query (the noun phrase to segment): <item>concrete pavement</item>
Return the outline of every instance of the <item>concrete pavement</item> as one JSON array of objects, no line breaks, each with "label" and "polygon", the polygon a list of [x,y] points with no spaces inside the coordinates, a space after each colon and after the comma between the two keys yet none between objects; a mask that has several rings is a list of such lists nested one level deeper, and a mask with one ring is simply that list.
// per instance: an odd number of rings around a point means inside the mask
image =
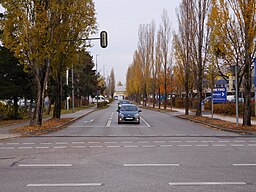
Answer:
[{"label": "concrete pavement", "polygon": [[[0,126],[0,140],[3,139],[7,139],[12,138],[19,137],[22,135],[16,134],[11,133],[11,130],[16,128],[29,125],[29,119],[28,121],[21,123],[13,125],[7,126]],[[62,118],[73,118],[72,122],[96,110],[97,109],[96,106],[89,108],[77,111],[73,113],[62,114],[61,117]],[[50,118],[47,118],[43,120],[46,120]]]}]

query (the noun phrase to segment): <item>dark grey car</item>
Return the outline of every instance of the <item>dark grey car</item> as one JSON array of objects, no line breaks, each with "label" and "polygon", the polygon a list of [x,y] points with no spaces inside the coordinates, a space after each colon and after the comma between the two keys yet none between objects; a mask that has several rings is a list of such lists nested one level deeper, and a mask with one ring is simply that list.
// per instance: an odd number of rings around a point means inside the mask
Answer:
[{"label": "dark grey car", "polygon": [[139,110],[137,106],[132,104],[122,104],[119,110],[117,110],[118,114],[118,124],[127,122],[130,123],[135,123],[140,124],[140,114],[138,114],[142,111],[140,110]]},{"label": "dark grey car", "polygon": [[133,104],[128,100],[120,100],[118,103],[118,111],[120,109],[121,105],[126,104]]}]

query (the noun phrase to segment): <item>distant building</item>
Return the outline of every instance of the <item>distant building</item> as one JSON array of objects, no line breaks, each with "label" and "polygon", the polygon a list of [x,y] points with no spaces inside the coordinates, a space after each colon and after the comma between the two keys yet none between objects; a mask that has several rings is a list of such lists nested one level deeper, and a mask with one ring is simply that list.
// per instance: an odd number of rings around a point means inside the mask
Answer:
[{"label": "distant building", "polygon": [[115,98],[119,100],[125,99],[127,95],[126,92],[126,86],[118,86],[115,88],[114,97]]}]

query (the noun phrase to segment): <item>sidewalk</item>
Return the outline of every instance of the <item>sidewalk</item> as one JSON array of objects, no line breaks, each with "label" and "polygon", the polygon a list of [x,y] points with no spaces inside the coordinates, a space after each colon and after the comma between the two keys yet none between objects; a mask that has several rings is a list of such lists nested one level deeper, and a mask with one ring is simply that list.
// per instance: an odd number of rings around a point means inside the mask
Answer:
[{"label": "sidewalk", "polygon": [[[213,118],[222,120],[234,123],[236,123],[236,117],[234,116],[228,116],[217,114],[213,114]],[[172,108],[172,109],[175,112],[171,112],[169,113],[175,116],[181,115],[185,115],[185,109],[177,108]],[[210,112],[206,111],[202,111],[202,116],[209,117],[207,118],[212,118],[212,114]],[[242,124],[243,120],[242,118],[239,118],[238,121],[239,124]],[[256,125],[256,120],[251,120],[252,125]],[[195,115],[195,112],[189,111],[189,115]],[[167,107],[168,110],[172,110],[171,109],[170,107]],[[163,105],[162,107],[161,105],[161,109],[164,109]],[[150,104],[148,107],[152,107]],[[158,106],[155,108],[158,109]]]},{"label": "sidewalk", "polygon": [[[13,125],[7,126],[0,126],[0,140],[5,139],[13,138],[21,136],[18,134],[12,134],[11,131],[12,129],[20,127],[29,125],[29,120],[26,122],[25,122]],[[78,119],[83,117],[88,114],[96,110],[97,109],[96,106],[77,111],[73,113],[62,114],[61,117],[62,118],[74,118],[69,122],[72,122]],[[50,118],[47,118],[43,120],[46,120]]]},{"label": "sidewalk", "polygon": [[[213,114],[213,118],[222,120],[234,123],[236,123],[236,117],[234,116],[228,116],[217,114]],[[180,115],[185,114],[185,109],[173,108],[171,108],[175,111],[177,111]],[[207,118],[212,118],[212,114],[211,113],[206,111],[202,111],[202,116],[209,117]],[[242,124],[243,120],[242,118],[238,118],[238,123],[241,124]],[[251,120],[252,125],[256,125],[256,121],[255,120]],[[189,113],[190,115],[194,115],[196,113],[190,111]],[[169,107],[168,109],[170,109]]]}]

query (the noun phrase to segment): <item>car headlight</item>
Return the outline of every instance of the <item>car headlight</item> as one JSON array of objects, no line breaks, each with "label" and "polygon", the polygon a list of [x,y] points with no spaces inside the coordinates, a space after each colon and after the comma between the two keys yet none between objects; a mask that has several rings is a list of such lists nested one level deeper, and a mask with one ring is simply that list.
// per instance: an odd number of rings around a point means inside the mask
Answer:
[{"label": "car headlight", "polygon": [[122,118],[125,116],[123,114],[119,114],[119,117]]},{"label": "car headlight", "polygon": [[138,113],[134,115],[135,118],[139,118],[140,117],[139,113]]}]

